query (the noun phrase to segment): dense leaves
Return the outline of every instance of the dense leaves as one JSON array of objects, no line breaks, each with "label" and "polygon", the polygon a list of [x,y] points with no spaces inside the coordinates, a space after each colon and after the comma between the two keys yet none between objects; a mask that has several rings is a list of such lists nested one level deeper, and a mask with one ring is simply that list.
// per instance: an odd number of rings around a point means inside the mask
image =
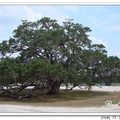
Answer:
[{"label": "dense leaves", "polygon": [[36,90],[50,94],[59,94],[61,84],[65,84],[66,86],[73,85],[73,87],[85,85],[91,88],[92,85],[104,83],[109,86],[113,82],[119,82],[120,67],[119,62],[120,64],[120,59],[117,57],[108,57],[107,52],[104,45],[100,44],[94,44],[89,38],[88,32],[92,32],[90,28],[78,23],[74,23],[72,19],[66,19],[62,24],[58,24],[56,20],[51,19],[47,17],[45,17],[35,22],[30,22],[26,20],[22,21],[21,25],[18,26],[13,32],[13,37],[6,41],[0,42],[0,90],[2,94],[16,99],[20,99],[32,96],[33,91]]}]

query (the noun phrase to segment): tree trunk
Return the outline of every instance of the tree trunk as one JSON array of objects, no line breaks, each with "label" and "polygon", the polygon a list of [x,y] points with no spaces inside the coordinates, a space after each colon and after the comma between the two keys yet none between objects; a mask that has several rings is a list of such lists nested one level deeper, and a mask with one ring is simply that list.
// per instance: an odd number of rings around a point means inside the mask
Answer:
[{"label": "tree trunk", "polygon": [[48,94],[53,95],[58,95],[60,91],[60,87],[61,83],[60,81],[56,81],[52,83],[49,89]]},{"label": "tree trunk", "polygon": [[90,92],[92,88],[92,86],[88,86],[88,91]]}]

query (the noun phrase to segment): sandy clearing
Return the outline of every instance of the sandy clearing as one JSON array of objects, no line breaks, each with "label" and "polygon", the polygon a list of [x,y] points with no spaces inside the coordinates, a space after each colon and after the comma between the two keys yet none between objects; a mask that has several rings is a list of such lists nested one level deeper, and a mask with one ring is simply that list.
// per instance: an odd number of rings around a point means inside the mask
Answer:
[{"label": "sandy clearing", "polygon": [[77,113],[80,112],[78,113],[83,113],[87,112],[92,113],[90,112],[98,113],[98,112],[102,113],[106,112],[104,113],[113,112],[111,113],[116,112],[120,112],[120,107],[107,107],[103,106],[98,108],[96,107],[90,107],[82,108],[78,108],[74,107],[76,108],[66,107],[34,107],[28,106],[12,105],[0,105],[0,113],[14,113],[12,112],[17,113],[22,113],[20,112],[25,113],[66,113],[64,112],[69,113],[67,112],[71,113],[75,113],[73,112]]},{"label": "sandy clearing", "polygon": [[[90,90],[95,91],[99,91],[112,92],[120,92],[120,86],[106,86],[100,87],[96,86],[92,86],[92,89]],[[76,87],[72,90],[79,90],[79,87]],[[61,89],[65,89],[66,88],[62,86]],[[82,90],[86,90],[88,89],[84,89]],[[84,88],[84,87],[83,86],[83,88]]]},{"label": "sandy clearing", "polygon": [[[109,113],[110,112],[115,113],[117,113],[115,112],[120,113],[120,105],[116,107],[109,106],[109,107],[104,106],[104,105],[100,107],[37,107],[20,105],[2,105],[1,103],[0,108],[0,113],[66,113],[64,112],[69,113],[67,112],[72,113],[93,113],[91,112],[96,113],[105,113],[105,112]],[[93,91],[100,91],[115,92],[120,92],[120,86],[105,86],[101,88],[97,87],[98,86],[93,86],[92,92]],[[73,89],[75,90],[80,89],[76,87],[76,88]],[[60,88],[63,89],[65,89],[65,87]]]}]

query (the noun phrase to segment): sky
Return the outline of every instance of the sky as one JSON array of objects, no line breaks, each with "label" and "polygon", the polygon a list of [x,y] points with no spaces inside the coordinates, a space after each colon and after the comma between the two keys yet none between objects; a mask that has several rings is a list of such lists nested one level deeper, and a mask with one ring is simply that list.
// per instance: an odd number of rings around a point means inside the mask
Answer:
[{"label": "sky", "polygon": [[43,17],[50,17],[53,19],[55,19],[59,21],[57,22],[61,22],[68,18],[73,19],[75,20],[73,21],[81,24],[84,26],[90,27],[92,31],[90,34],[90,39],[95,43],[101,43],[105,45],[107,52],[108,50],[108,55],[112,56],[111,55],[120,57],[120,6],[116,5],[118,6],[106,5],[107,6],[93,5],[94,6],[88,5],[85,6],[81,5],[56,5],[48,5],[50,6],[44,5],[37,5],[31,6],[33,5],[25,6],[11,6],[5,5],[7,6],[0,6],[0,41],[7,40],[13,35],[12,33],[14,29],[16,29],[17,26],[21,24],[21,20],[35,21],[42,18]]}]

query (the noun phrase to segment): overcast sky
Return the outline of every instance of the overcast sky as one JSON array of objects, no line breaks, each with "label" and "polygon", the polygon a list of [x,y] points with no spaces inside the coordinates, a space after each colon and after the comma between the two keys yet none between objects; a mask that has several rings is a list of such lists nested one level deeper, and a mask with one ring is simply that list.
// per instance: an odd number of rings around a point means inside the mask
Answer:
[{"label": "overcast sky", "polygon": [[79,22],[79,23],[89,27],[93,30],[92,31],[90,34],[90,38],[96,43],[101,43],[105,45],[108,52],[108,55],[116,55],[120,57],[120,6],[82,6],[78,5],[68,6],[59,6],[61,5],[55,6],[57,5],[51,6],[42,6],[39,5],[35,6],[0,6],[0,41],[9,39],[10,36],[12,36],[12,32],[21,22],[21,20],[25,20],[34,21],[41,18],[42,17],[50,17],[59,21],[60,22],[64,21],[64,19],[69,18],[75,19],[74,20],[74,22]]}]

